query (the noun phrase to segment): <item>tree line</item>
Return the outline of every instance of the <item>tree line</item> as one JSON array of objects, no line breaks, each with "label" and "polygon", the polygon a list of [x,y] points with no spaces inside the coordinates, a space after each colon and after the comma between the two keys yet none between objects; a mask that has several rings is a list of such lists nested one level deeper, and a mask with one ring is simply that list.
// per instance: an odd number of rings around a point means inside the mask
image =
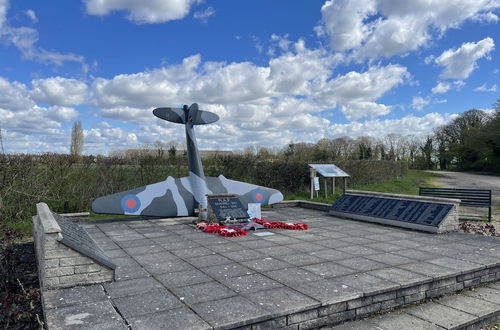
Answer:
[{"label": "tree line", "polygon": [[450,169],[500,172],[500,99],[493,105],[494,111],[485,111],[474,109],[465,112],[459,115],[448,124],[437,128],[432,135],[428,137],[428,144],[432,146],[433,158],[429,165],[431,167],[438,167],[443,170]]},{"label": "tree line", "polygon": [[401,161],[406,162],[411,169],[466,170],[500,172],[500,100],[493,105],[493,110],[488,111],[473,109],[458,115],[448,124],[437,127],[432,133],[425,136],[389,134],[382,138],[376,138],[364,136],[355,138],[345,137],[334,139],[323,138],[316,143],[290,143],[284,148],[277,151],[265,148],[253,147],[246,148],[245,152],[267,157],[275,156],[279,158],[318,162],[333,162],[345,160],[378,160]]},{"label": "tree line", "polygon": [[[201,155],[206,163],[213,163],[214,156],[235,156],[240,155],[255,156],[259,159],[274,161],[278,160],[323,163],[350,160],[370,160],[399,161],[406,162],[409,168],[420,169],[467,170],[500,172],[500,100],[493,105],[494,110],[486,111],[473,109],[456,116],[450,123],[436,128],[432,133],[424,136],[411,135],[389,134],[381,138],[377,138],[366,136],[351,138],[346,136],[334,139],[323,138],[315,143],[292,142],[281,148],[271,148],[259,146],[249,146],[242,150],[229,152],[221,151],[201,151]],[[129,164],[163,163],[187,165],[186,151],[184,145],[172,141],[165,143],[157,142],[145,145],[138,149],[117,150],[110,152],[111,156]]]}]

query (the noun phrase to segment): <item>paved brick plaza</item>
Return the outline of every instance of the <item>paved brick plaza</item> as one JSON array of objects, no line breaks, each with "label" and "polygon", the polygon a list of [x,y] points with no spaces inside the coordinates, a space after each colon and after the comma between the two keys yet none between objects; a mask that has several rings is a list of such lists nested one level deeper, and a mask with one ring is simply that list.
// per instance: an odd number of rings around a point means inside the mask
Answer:
[{"label": "paved brick plaza", "polygon": [[127,328],[129,324],[132,329],[195,329],[232,328],[250,325],[263,328],[312,328],[361,317],[431,297],[453,292],[471,286],[500,279],[500,239],[457,233],[437,235],[336,218],[319,211],[294,207],[264,210],[263,215],[265,219],[292,222],[307,222],[311,228],[307,231],[269,230],[273,236],[257,237],[251,233],[246,237],[226,238],[197,231],[191,224],[192,218],[130,221],[96,222],[82,224],[117,265],[115,283],[45,292],[45,313],[51,328]]}]

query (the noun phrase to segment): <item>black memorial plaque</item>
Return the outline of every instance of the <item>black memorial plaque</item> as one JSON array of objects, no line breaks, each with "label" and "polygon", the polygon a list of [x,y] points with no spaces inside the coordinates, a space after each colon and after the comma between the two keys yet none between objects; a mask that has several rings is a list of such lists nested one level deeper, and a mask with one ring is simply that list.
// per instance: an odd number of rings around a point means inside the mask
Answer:
[{"label": "black memorial plaque", "polygon": [[248,215],[239,198],[233,197],[221,197],[217,198],[209,198],[208,201],[216,216],[218,220],[224,220],[229,217],[233,219],[248,219]]},{"label": "black memorial plaque", "polygon": [[427,226],[438,227],[452,209],[453,205],[440,203],[419,201],[367,196],[362,196],[345,194],[332,205],[331,211],[338,213],[348,213],[390,220]]}]

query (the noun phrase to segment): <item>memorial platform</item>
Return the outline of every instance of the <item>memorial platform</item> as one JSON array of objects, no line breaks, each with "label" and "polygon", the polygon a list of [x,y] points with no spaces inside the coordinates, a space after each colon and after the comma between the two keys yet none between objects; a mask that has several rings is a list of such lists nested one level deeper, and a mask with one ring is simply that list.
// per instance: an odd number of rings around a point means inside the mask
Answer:
[{"label": "memorial platform", "polygon": [[115,272],[116,282],[44,292],[44,309],[49,329],[233,329],[308,329],[329,326],[383,312],[431,298],[454,293],[463,289],[500,280],[500,239],[463,233],[432,234],[375,224],[337,218],[323,211],[294,207],[263,209],[263,218],[273,221],[309,223],[308,231],[266,230],[274,235],[258,237],[251,232],[245,237],[227,238],[198,231],[191,225],[193,218],[101,221],[80,223],[117,266]]}]

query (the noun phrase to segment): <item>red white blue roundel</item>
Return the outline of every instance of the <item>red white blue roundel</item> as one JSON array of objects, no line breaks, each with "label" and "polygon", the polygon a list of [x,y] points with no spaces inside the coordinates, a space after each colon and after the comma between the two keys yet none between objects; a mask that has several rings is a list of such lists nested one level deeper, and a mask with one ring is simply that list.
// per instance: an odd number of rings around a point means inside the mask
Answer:
[{"label": "red white blue roundel", "polygon": [[252,192],[252,199],[254,203],[265,203],[265,194],[259,189],[257,189]]},{"label": "red white blue roundel", "polygon": [[140,200],[134,195],[126,195],[126,196],[122,198],[121,205],[123,210],[127,213],[133,213],[137,211],[140,208],[141,204]]}]

